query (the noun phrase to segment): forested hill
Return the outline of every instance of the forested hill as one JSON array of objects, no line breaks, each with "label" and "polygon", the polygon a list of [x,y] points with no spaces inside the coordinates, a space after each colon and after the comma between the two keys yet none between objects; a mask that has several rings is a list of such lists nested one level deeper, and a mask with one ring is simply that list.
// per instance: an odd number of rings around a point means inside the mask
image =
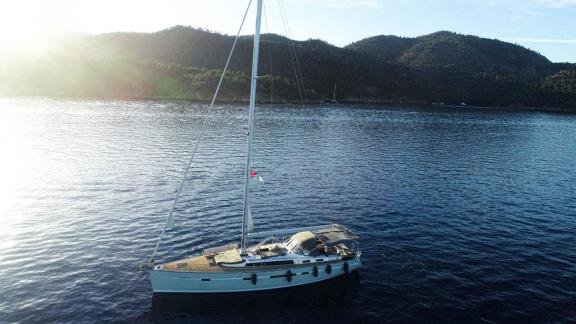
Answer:
[{"label": "forested hill", "polygon": [[[260,63],[259,99],[263,101],[301,101],[297,87],[304,88],[303,100],[319,101],[330,95],[334,83],[338,83],[338,100],[345,101],[415,103],[443,102],[449,104],[464,102],[470,105],[520,107],[532,106],[565,110],[576,110],[576,65],[552,63],[541,55],[520,46],[500,41],[446,32],[439,32],[415,38],[404,38],[393,36],[376,36],[359,41],[342,48],[334,46],[320,40],[292,41],[282,36],[267,34],[262,36]],[[188,27],[178,26],[154,33],[114,33],[99,35],[71,35],[60,40],[47,55],[24,60],[21,56],[4,59],[5,64],[0,71],[0,95],[19,95],[103,96],[129,98],[172,98],[208,100],[216,84],[219,72],[224,65],[234,37]],[[222,93],[222,100],[244,101],[248,99],[249,78],[253,40],[247,36],[240,39]],[[295,73],[301,73],[302,82],[296,82]]]},{"label": "forested hill", "polygon": [[379,36],[365,39],[350,45],[347,48],[371,55],[375,58],[387,62],[391,62],[418,68],[442,69],[446,70],[479,73],[495,73],[530,80],[537,80],[553,71],[554,67],[548,59],[532,51],[516,45],[497,40],[485,39],[474,36],[462,35],[445,31],[415,38],[402,38],[391,36]]}]

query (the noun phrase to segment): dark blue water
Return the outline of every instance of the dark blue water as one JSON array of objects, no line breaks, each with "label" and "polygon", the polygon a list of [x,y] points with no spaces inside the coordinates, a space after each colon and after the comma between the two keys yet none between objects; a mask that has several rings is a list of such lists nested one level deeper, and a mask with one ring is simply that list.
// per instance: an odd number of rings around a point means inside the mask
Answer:
[{"label": "dark blue water", "polygon": [[[153,297],[146,273],[138,268],[150,256],[193,145],[204,108],[190,103],[148,102],[63,101],[39,100],[0,100],[0,322],[123,321],[148,322],[181,321],[208,322],[350,322],[567,322],[576,320],[576,116],[530,112],[355,106],[277,106],[260,108],[257,113],[255,165],[265,182],[254,185],[253,212],[259,230],[339,222],[351,227],[360,235],[364,266],[359,281],[344,278],[324,285],[247,296],[195,297]],[[161,255],[174,258],[239,239],[245,140],[246,108],[241,106],[219,107],[211,120],[178,207],[176,229],[170,233],[161,248]]]}]

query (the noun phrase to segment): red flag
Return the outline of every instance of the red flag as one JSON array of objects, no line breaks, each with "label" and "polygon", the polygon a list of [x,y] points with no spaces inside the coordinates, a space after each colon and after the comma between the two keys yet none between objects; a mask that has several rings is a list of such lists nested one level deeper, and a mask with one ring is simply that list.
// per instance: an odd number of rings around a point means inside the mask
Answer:
[{"label": "red flag", "polygon": [[257,175],[255,171],[253,170],[250,171],[250,176],[253,177]]}]

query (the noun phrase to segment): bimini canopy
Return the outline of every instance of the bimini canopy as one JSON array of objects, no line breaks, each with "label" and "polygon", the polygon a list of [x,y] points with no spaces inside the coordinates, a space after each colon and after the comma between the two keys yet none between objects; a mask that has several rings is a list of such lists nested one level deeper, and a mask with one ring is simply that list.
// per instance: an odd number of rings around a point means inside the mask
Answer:
[{"label": "bimini canopy", "polygon": [[352,242],[357,241],[359,238],[351,231],[345,227],[340,225],[334,224],[332,228],[316,231],[315,233],[318,239],[319,239],[325,244],[329,246],[333,246],[337,245],[341,243]]},{"label": "bimini canopy", "polygon": [[315,256],[320,254],[316,246],[316,235],[310,231],[304,231],[293,235],[287,243],[288,249],[296,253],[310,255]]}]

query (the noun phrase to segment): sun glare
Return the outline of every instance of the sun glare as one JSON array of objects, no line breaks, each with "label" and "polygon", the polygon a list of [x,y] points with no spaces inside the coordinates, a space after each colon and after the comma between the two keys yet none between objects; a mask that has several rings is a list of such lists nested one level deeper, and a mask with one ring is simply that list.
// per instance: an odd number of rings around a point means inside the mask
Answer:
[{"label": "sun glare", "polygon": [[188,25],[232,33],[236,31],[238,21],[229,19],[230,14],[236,17],[236,13],[243,11],[246,5],[246,1],[231,1],[215,0],[207,1],[167,0],[163,1],[147,0],[111,0],[89,1],[67,0],[1,0],[0,5],[0,50],[10,50],[14,51],[29,50],[42,51],[59,35],[67,33],[81,33],[96,34],[121,31],[128,32],[155,32],[176,25]]},{"label": "sun glare", "polygon": [[[28,1],[19,1],[10,0],[0,3],[0,50],[4,52],[9,51],[13,52],[30,51],[40,51],[44,49],[55,31],[52,28],[50,24],[46,24],[46,19],[39,15],[39,10]],[[31,8],[36,8],[32,11]]]},{"label": "sun glare", "polygon": [[0,201],[0,223],[6,220],[6,213],[14,203],[14,199],[18,191],[27,180],[30,175],[28,168],[30,161],[30,147],[28,142],[25,138],[22,133],[24,127],[19,118],[10,112],[10,109],[4,108],[0,101]]}]

